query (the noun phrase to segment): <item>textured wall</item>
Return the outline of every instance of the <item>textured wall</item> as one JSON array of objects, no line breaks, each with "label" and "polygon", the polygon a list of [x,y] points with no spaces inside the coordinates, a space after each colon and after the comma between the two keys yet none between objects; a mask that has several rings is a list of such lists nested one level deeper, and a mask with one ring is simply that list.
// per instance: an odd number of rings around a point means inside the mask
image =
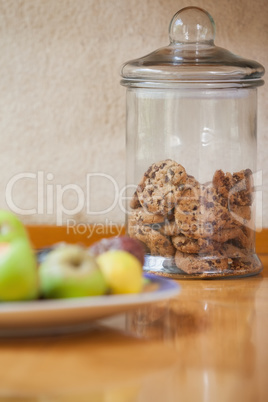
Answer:
[{"label": "textured wall", "polygon": [[[120,65],[127,60],[138,57],[168,43],[168,25],[173,14],[181,8],[192,4],[206,8],[213,15],[217,28],[216,44],[248,58],[257,60],[264,65],[268,66],[268,0],[223,0],[219,1],[199,0],[192,1],[156,0],[0,0],[0,132],[1,144],[0,207],[7,207],[7,201],[29,212],[23,218],[26,223],[60,223],[64,208],[74,212],[63,215],[63,223],[69,218],[73,218],[78,222],[123,222],[124,216],[117,205],[112,209],[115,187],[119,190],[124,186],[125,142],[125,89],[119,85]],[[268,142],[268,97],[266,87],[259,88],[259,169],[263,169],[263,210],[258,210],[259,220],[263,211],[263,224],[268,227],[268,163],[266,158]],[[86,183],[87,173],[106,173],[116,180],[93,177]],[[106,208],[112,211],[98,216],[97,212]],[[86,209],[86,201],[90,210],[97,214],[88,215]]]}]

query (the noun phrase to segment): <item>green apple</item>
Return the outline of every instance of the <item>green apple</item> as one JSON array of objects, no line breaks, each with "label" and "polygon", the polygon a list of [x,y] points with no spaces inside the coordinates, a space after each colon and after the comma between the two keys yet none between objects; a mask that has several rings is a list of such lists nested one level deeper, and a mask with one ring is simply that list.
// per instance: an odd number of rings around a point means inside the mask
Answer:
[{"label": "green apple", "polygon": [[143,285],[142,266],[141,262],[134,256],[128,252],[120,250],[111,250],[101,254],[97,257],[97,261],[104,276],[113,294],[138,293],[142,290]]},{"label": "green apple", "polygon": [[8,211],[0,210],[0,300],[5,301],[10,301],[29,300],[37,298],[38,294],[38,278],[36,257],[29,240],[26,229],[22,223],[15,215]]},{"label": "green apple", "polygon": [[103,275],[99,268],[95,259],[86,252],[88,251],[77,245],[60,245],[49,253],[44,261],[39,268],[39,276],[41,292],[47,298],[64,298],[79,297],[103,295],[107,292],[108,288],[107,284]]},{"label": "green apple", "polygon": [[28,239],[28,234],[25,227],[21,221],[14,214],[9,211],[5,210],[0,210],[0,243],[9,242],[16,240],[20,238],[24,238]]}]

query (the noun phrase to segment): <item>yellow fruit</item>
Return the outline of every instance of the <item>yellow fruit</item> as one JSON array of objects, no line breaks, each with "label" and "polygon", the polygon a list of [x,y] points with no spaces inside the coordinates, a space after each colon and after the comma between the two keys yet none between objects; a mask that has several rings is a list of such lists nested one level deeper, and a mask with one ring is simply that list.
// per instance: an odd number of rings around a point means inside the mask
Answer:
[{"label": "yellow fruit", "polygon": [[113,294],[137,293],[141,291],[143,283],[142,276],[142,266],[139,260],[131,254],[125,251],[119,250],[112,250],[106,252],[102,254],[97,258],[97,262]]}]

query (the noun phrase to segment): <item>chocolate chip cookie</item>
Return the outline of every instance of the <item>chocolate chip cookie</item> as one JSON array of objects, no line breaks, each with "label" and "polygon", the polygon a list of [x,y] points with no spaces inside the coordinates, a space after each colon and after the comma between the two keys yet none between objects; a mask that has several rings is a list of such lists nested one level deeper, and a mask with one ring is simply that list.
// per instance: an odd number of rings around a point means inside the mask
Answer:
[{"label": "chocolate chip cookie", "polygon": [[217,250],[221,247],[221,244],[211,240],[211,239],[206,238],[206,239],[201,238],[195,239],[184,236],[186,235],[181,234],[180,235],[174,236],[172,238],[172,242],[176,249],[184,253],[192,253],[196,254],[203,253],[211,253]]},{"label": "chocolate chip cookie", "polygon": [[150,213],[142,208],[143,207],[139,207],[132,211],[132,213],[130,215],[130,220],[132,221],[136,221],[138,224],[143,225],[148,225],[153,224],[164,223],[165,221],[165,216],[164,216],[160,214],[154,214]]},{"label": "chocolate chip cookie", "polygon": [[198,237],[207,238],[222,230],[233,226],[233,219],[227,208],[219,202],[215,189],[208,185],[198,185],[197,187],[193,188],[181,197],[180,201],[175,208],[175,220],[182,233],[187,236],[195,238],[200,238]]},{"label": "chocolate chip cookie", "polygon": [[141,205],[139,201],[138,194],[137,196],[137,191],[135,191],[133,195],[129,205],[131,209],[136,209],[140,207],[141,207]]},{"label": "chocolate chip cookie", "polygon": [[159,231],[166,236],[175,236],[179,234],[180,233],[180,229],[177,225],[175,221],[176,220],[170,221],[166,220],[164,224],[159,227]]},{"label": "chocolate chip cookie", "polygon": [[137,188],[137,195],[140,203],[144,209],[151,213],[166,215],[174,208],[181,194],[180,185],[186,183],[187,175],[184,167],[172,160],[168,159],[157,163],[152,164],[145,173]]},{"label": "chocolate chip cookie", "polygon": [[232,262],[231,267],[234,273],[239,272],[238,274],[241,275],[251,275],[255,273],[261,272],[262,268],[262,265],[260,261],[257,256],[253,254],[254,255],[247,254],[245,257],[241,258],[233,259]]},{"label": "chocolate chip cookie", "polygon": [[212,180],[214,188],[216,189],[218,194],[223,198],[221,199],[227,200],[229,205],[248,206],[252,204],[253,184],[252,172],[249,168],[232,174],[228,172],[226,174],[221,170],[217,170],[214,175]]},{"label": "chocolate chip cookie", "polygon": [[222,273],[228,269],[228,259],[218,251],[213,252],[211,255],[207,254],[199,255],[201,254],[193,254],[183,253],[177,249],[175,256],[175,262],[177,267],[182,270],[188,274],[192,275],[197,274],[207,276],[212,272],[217,271],[218,273]]},{"label": "chocolate chip cookie", "polygon": [[141,225],[131,225],[129,228],[129,233],[130,237],[134,237],[146,245],[150,251],[151,255],[158,255],[166,257],[172,257],[175,253],[175,249],[170,239],[162,234],[158,231],[154,229],[149,226]]},{"label": "chocolate chip cookie", "polygon": [[251,207],[249,206],[242,206],[234,204],[230,205],[229,206],[229,210],[234,220],[235,220],[243,225],[246,225],[249,220],[250,222],[251,216]]}]

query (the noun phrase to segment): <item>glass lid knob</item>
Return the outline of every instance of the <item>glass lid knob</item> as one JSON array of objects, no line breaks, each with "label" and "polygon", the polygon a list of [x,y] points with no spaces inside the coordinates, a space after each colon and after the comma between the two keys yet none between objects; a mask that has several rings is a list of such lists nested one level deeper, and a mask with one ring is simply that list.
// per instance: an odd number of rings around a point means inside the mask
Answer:
[{"label": "glass lid knob", "polygon": [[204,44],[213,45],[215,36],[215,24],[213,19],[208,12],[200,8],[196,7],[186,7],[176,13],[172,19],[170,23],[169,30],[169,35],[171,44]]}]

